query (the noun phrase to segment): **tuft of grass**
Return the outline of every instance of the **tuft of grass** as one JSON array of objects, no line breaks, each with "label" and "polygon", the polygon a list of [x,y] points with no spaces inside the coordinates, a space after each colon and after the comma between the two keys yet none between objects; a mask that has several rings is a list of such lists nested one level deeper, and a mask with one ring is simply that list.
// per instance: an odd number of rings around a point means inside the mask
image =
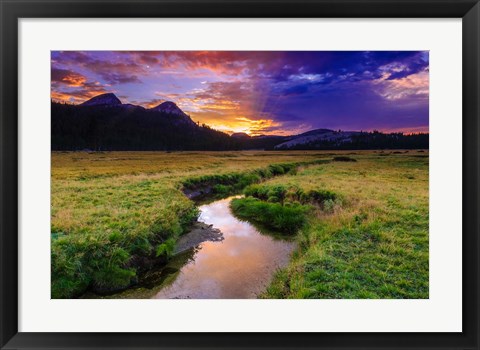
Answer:
[{"label": "tuft of grass", "polygon": [[316,202],[320,204],[324,204],[327,201],[335,201],[335,200],[340,197],[335,193],[331,191],[323,189],[314,189],[307,192],[302,192],[300,196],[300,199],[304,202]]},{"label": "tuft of grass", "polygon": [[250,196],[265,201],[275,202],[279,202],[283,203],[287,194],[287,189],[284,185],[271,186],[253,185],[246,188],[244,192],[246,196]]},{"label": "tuft of grass", "polygon": [[282,204],[287,203],[316,204],[321,207],[325,207],[325,205],[342,205],[341,196],[331,191],[323,189],[314,189],[307,191],[305,191],[301,188],[295,185],[290,186],[280,185],[273,185],[258,184],[249,186],[244,190],[244,194],[248,197],[253,197],[265,201]]},{"label": "tuft of grass", "polygon": [[156,251],[156,257],[162,257],[160,256],[167,257],[167,258],[172,256],[175,249],[176,243],[176,242],[175,238],[169,238],[163,243],[157,246]]},{"label": "tuft of grass", "polygon": [[249,197],[245,198],[236,198],[231,201],[231,207],[234,214],[241,218],[260,224],[265,227],[276,231],[280,233],[293,234],[306,225],[307,219],[307,213],[310,208],[299,204],[293,204],[289,203],[285,205],[273,202],[265,202],[255,198]]}]

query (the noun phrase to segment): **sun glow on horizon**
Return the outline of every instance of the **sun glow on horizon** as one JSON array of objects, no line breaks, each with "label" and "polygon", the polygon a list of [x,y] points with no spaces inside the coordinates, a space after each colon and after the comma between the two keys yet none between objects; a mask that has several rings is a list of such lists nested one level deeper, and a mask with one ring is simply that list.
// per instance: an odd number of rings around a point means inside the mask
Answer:
[{"label": "sun glow on horizon", "polygon": [[280,135],[284,135],[291,134],[286,130],[282,130],[282,124],[271,119],[253,119],[243,116],[239,116],[228,118],[223,118],[213,114],[209,115],[192,113],[191,118],[200,124],[205,124],[212,128],[226,133],[230,135],[234,133],[245,133],[250,136],[267,135],[271,134]]},{"label": "sun glow on horizon", "polygon": [[196,122],[230,134],[241,132],[251,135],[290,135],[321,128],[357,131],[364,130],[407,133],[428,132],[429,100],[429,56],[428,51],[170,51],[52,51],[51,62],[51,101],[79,104],[97,95],[105,93],[115,93],[122,102],[152,108],[166,101],[172,101]]}]

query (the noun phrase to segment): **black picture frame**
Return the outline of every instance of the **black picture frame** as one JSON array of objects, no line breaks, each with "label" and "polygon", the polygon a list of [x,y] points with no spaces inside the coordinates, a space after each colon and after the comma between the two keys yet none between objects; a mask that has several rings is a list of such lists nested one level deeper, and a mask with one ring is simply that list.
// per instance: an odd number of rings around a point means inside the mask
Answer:
[{"label": "black picture frame", "polygon": [[[69,0],[65,1],[51,0],[1,0],[1,48],[0,145],[1,149],[0,186],[1,199],[0,238],[0,294],[0,349],[80,349],[121,348],[142,349],[146,348],[173,349],[207,348],[218,349],[258,349],[262,348],[289,349],[313,348],[317,349],[372,349],[479,349],[479,298],[478,294],[479,260],[478,180],[479,176],[479,119],[480,7],[476,0],[287,0],[175,0],[115,0],[109,1]],[[242,17],[255,18],[292,17],[303,18],[307,17],[392,18],[462,18],[463,56],[463,153],[463,332],[459,333],[154,333],[18,333],[18,245],[17,241],[18,223],[18,42],[18,19],[23,18],[61,18],[165,17]]]}]

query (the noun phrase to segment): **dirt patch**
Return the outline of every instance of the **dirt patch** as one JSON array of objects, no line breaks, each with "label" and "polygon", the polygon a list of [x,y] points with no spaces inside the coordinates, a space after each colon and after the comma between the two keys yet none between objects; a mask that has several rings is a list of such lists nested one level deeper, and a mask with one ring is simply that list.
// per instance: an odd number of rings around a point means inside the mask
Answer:
[{"label": "dirt patch", "polygon": [[177,242],[174,254],[175,255],[179,254],[193,248],[197,246],[201,243],[207,241],[211,241],[215,242],[222,241],[224,238],[222,233],[219,229],[213,228],[213,225],[208,225],[202,222],[196,222],[192,228],[191,231],[182,236]]}]

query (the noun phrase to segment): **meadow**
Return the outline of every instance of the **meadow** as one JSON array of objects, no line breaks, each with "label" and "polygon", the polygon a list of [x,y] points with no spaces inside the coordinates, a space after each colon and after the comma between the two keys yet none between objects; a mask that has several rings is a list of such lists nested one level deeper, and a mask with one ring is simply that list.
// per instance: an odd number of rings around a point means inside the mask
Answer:
[{"label": "meadow", "polygon": [[275,224],[273,229],[295,238],[299,245],[288,267],[278,272],[270,286],[262,296],[266,298],[428,298],[428,152],[412,150],[406,151],[293,151],[165,152],[52,152],[51,211],[52,258],[52,298],[78,297],[89,288],[102,293],[133,285],[144,270],[168,260],[178,238],[187,231],[198,215],[197,204],[184,194],[200,188],[211,189],[209,195],[219,197],[234,193],[245,192],[246,198],[231,207],[238,216],[261,225]]}]

